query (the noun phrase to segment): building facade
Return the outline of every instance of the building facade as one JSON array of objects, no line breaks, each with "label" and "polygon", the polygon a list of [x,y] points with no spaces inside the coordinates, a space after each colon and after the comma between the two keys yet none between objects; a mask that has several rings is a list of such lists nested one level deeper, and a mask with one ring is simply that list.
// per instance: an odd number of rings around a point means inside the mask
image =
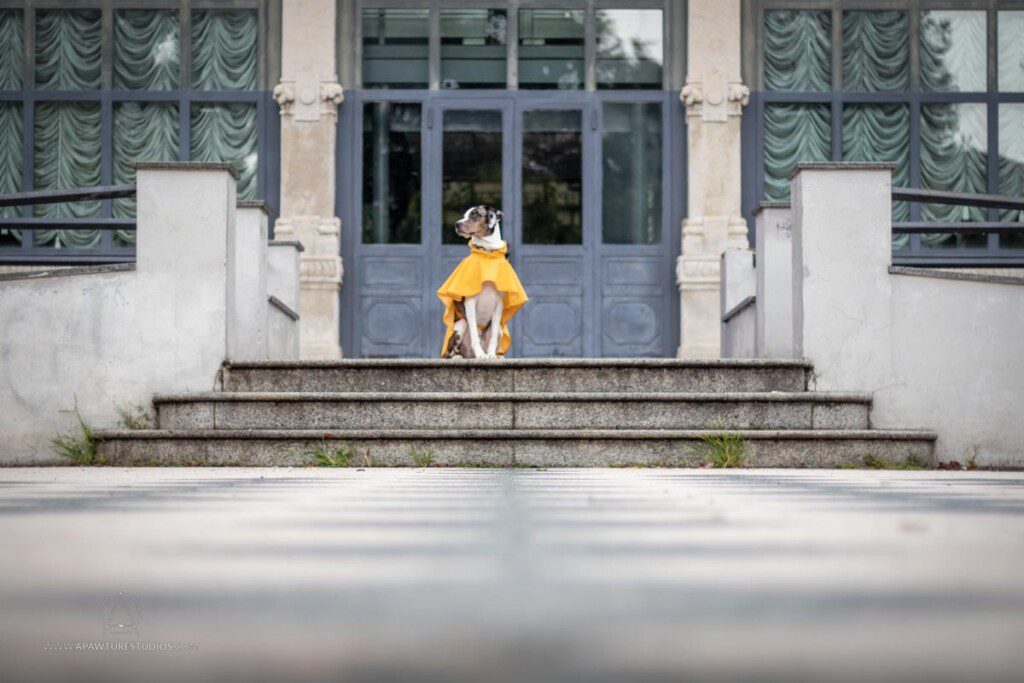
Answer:
[{"label": "building facade", "polygon": [[[308,358],[436,356],[443,324],[434,291],[465,251],[451,226],[468,205],[500,205],[511,258],[532,298],[513,326],[513,353],[523,356],[717,356],[719,351],[719,262],[724,248],[753,243],[752,209],[763,200],[787,201],[790,172],[799,161],[892,161],[897,185],[1020,196],[1024,188],[1024,2],[997,0],[930,1],[774,0],[229,0],[0,0],[0,192],[131,183],[136,160],[230,161],[239,173],[239,198],[266,200],[272,210],[274,237],[302,241],[302,353]],[[132,260],[132,233],[88,229],[90,219],[131,219],[131,199],[38,206],[20,218],[66,219],[68,227],[0,228],[0,268]],[[1024,243],[1018,235],[905,235],[893,241],[895,263],[1002,267],[1024,264]],[[895,203],[893,220],[1022,220],[1011,212]]]}]

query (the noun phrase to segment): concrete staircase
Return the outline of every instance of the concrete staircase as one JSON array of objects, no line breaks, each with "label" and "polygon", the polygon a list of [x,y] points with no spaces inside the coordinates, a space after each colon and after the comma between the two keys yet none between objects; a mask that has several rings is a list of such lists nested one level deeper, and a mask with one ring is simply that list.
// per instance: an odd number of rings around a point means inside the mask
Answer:
[{"label": "concrete staircase", "polygon": [[101,455],[114,464],[301,465],[313,462],[316,447],[350,446],[352,464],[411,465],[427,456],[436,464],[528,466],[697,465],[709,459],[707,435],[738,434],[745,440],[745,465],[757,467],[828,467],[861,463],[869,455],[899,463],[910,457],[931,463],[935,436],[925,431],[870,430],[870,394],[807,392],[810,365],[801,361],[628,359],[511,359],[502,361],[352,360],[321,362],[261,362],[224,364],[219,391],[154,397],[158,429],[98,431]]}]

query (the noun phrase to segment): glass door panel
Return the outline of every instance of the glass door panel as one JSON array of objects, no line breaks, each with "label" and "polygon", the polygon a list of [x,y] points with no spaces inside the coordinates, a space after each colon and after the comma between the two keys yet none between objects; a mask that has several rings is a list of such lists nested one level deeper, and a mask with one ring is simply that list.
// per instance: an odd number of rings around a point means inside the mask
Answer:
[{"label": "glass door panel", "polygon": [[583,177],[582,112],[578,110],[532,110],[523,113],[522,134],[522,205],[523,223],[522,242],[528,244],[583,244]]},{"label": "glass door panel", "polygon": [[585,236],[585,195],[585,134],[583,125],[585,105],[581,102],[560,109],[523,107],[517,118],[517,196],[521,219],[513,241],[513,261],[531,298],[512,330],[517,355],[537,357],[579,357],[592,355],[593,349],[585,333],[589,316],[585,314],[592,297],[586,285],[590,271],[589,249],[583,245],[591,240]]},{"label": "glass door panel", "polygon": [[443,244],[459,244],[465,241],[454,232],[454,224],[469,207],[484,204],[503,208],[503,115],[501,110],[471,110],[451,109],[443,112],[441,204],[442,208],[441,223]]},{"label": "glass door panel", "polygon": [[661,241],[662,221],[662,158],[663,154],[662,133],[662,106],[661,102],[631,103],[609,102],[604,105],[602,141],[603,152],[602,156],[603,242],[610,244],[653,244]]}]

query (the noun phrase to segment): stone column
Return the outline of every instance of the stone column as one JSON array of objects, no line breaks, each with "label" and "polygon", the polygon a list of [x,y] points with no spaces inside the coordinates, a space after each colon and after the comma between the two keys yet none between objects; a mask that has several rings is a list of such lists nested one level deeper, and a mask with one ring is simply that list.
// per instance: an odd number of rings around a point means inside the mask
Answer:
[{"label": "stone column", "polygon": [[688,215],[682,225],[682,250],[677,262],[677,281],[680,291],[681,323],[679,357],[718,357],[720,352],[720,256],[727,247],[748,248],[747,227],[741,211],[741,142],[740,117],[750,92],[741,80],[741,0],[688,0],[688,76],[680,98],[686,106],[688,134]]},{"label": "stone column", "polygon": [[282,80],[274,89],[274,97],[281,109],[281,212],[275,226],[275,239],[300,241],[306,247],[301,256],[301,301],[300,342],[302,359],[329,359],[342,357],[339,336],[340,292],[343,272],[340,254],[340,219],[334,215],[335,197],[335,148],[337,108],[343,97],[342,89],[337,80],[335,65],[335,0],[303,0],[303,2],[282,2]]}]

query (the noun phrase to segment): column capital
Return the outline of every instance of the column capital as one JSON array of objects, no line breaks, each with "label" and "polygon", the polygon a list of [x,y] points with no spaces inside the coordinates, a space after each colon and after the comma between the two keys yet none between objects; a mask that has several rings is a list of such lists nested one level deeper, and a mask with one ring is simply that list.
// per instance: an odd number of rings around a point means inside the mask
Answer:
[{"label": "column capital", "polygon": [[688,78],[680,93],[680,101],[685,105],[688,117],[700,117],[703,122],[726,122],[730,116],[742,116],[742,107],[749,103],[750,89],[740,81],[728,81],[714,85],[706,85],[702,81]]},{"label": "column capital", "polygon": [[273,97],[279,106],[282,117],[292,117],[296,121],[316,122],[325,116],[336,119],[338,105],[344,100],[344,90],[333,75],[318,82],[312,79],[302,79],[298,85],[295,79],[283,79],[273,90]]}]

